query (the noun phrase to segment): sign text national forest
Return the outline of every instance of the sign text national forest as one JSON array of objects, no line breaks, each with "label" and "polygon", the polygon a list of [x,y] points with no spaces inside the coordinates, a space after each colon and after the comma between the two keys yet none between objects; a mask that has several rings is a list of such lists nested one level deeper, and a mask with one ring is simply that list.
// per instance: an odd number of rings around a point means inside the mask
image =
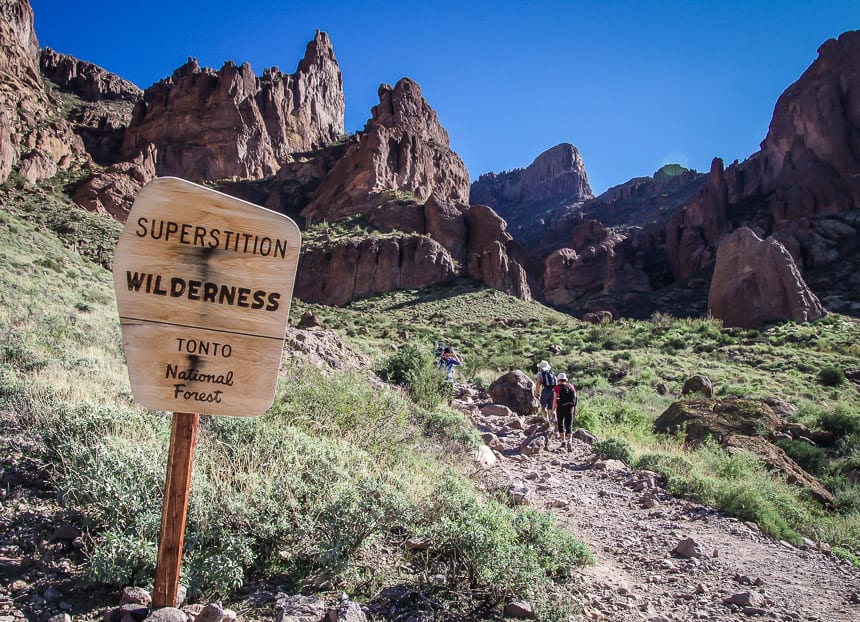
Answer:
[{"label": "sign text national forest", "polygon": [[285,216],[180,179],[159,177],[143,188],[136,199],[117,246],[113,272],[124,345],[133,393],[138,402],[150,408],[172,411],[244,416],[261,414],[271,405],[275,390],[300,247],[300,231],[294,222]]}]

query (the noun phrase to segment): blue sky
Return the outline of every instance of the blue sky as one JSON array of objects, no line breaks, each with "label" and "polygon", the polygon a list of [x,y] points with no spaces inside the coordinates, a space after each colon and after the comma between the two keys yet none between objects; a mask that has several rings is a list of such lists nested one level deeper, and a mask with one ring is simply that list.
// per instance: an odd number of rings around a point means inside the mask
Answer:
[{"label": "blue sky", "polygon": [[248,61],[259,76],[267,66],[292,74],[316,28],[328,32],[343,75],[347,133],[362,129],[377,98],[378,86],[408,76],[417,82],[450,136],[452,148],[462,157],[473,180],[481,173],[527,166],[540,152],[565,141],[579,147],[595,194],[637,176],[650,175],[664,163],[675,162],[705,172],[713,157],[743,160],[757,150],[766,133],[776,99],[814,60],[821,42],[860,26],[860,0],[712,2],[556,1],[367,2],[328,0],[222,2],[218,0],[149,0],[145,2],[31,0],[39,44],[99,65],[144,88],[166,76],[192,55],[203,65],[219,69],[225,60]]}]

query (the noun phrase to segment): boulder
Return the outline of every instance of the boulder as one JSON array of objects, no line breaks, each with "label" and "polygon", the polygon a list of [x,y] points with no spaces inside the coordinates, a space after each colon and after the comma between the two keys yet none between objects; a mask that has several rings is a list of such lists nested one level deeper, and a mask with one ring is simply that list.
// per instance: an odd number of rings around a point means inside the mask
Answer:
[{"label": "boulder", "polygon": [[691,393],[702,393],[707,398],[711,398],[713,394],[713,383],[709,378],[703,375],[694,375],[686,380],[683,386],[681,393],[682,396]]},{"label": "boulder", "polygon": [[729,450],[740,449],[751,453],[758,457],[770,469],[776,471],[783,475],[788,483],[799,487],[805,490],[816,500],[825,505],[832,505],[834,497],[818,480],[804,470],[780,448],[761,437],[740,435],[734,434],[724,439],[723,444]]},{"label": "boulder", "polygon": [[732,435],[738,434],[751,436],[770,434],[778,428],[779,422],[772,410],[765,402],[745,399],[701,399],[689,401],[679,401],[672,404],[657,419],[654,424],[654,431],[670,434],[674,434],[683,429],[686,443],[697,444],[702,443],[709,435],[719,442]]},{"label": "boulder", "polygon": [[709,314],[722,320],[724,325],[751,328],[769,321],[789,320],[800,323],[818,319],[826,313],[818,299],[807,286],[791,255],[782,244],[773,238],[762,240],[750,229],[743,227],[729,234],[719,246],[716,263],[708,297]]},{"label": "boulder", "polygon": [[495,403],[505,405],[517,414],[525,416],[537,412],[539,407],[539,402],[534,396],[534,384],[531,378],[520,370],[514,370],[502,376],[493,382],[489,388],[489,394]]}]

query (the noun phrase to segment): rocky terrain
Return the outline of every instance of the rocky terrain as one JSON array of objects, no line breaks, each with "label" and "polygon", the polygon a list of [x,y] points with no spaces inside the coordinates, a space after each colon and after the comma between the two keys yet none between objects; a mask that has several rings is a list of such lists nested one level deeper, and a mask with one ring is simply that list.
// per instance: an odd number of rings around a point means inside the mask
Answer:
[{"label": "rocky terrain", "polygon": [[[859,193],[855,179],[860,164],[855,155],[858,101],[850,87],[860,61],[860,32],[848,32],[822,45],[818,59],[779,99],[760,153],[727,166],[716,158],[707,174],[667,165],[650,177],[636,178],[593,197],[584,163],[574,144],[564,143],[546,150],[524,169],[480,175],[473,184],[430,103],[423,98],[419,85],[407,77],[378,89],[379,100],[362,131],[344,136],[342,78],[332,42],[324,31],[315,33],[292,75],[267,67],[258,77],[247,63],[226,62],[220,70],[200,67],[194,58],[142,92],[128,82],[85,61],[39,46],[27,0],[4,0],[1,43],[6,53],[0,96],[0,180],[15,172],[34,185],[65,170],[84,177],[67,188],[79,206],[124,221],[139,189],[156,175],[174,175],[213,186],[295,217],[306,227],[322,221],[365,225],[364,239],[334,237],[305,249],[302,260],[314,283],[345,274],[345,284],[323,289],[299,282],[296,295],[324,304],[338,304],[399,288],[423,287],[466,275],[513,295],[541,300],[579,316],[598,310],[639,318],[661,308],[690,315],[718,314],[732,302],[709,303],[716,295],[709,288],[720,244],[731,231],[746,226],[763,239],[771,236],[788,250],[802,279],[812,270],[835,270],[858,255]],[[822,301],[841,283],[818,275],[812,291]],[[831,297],[831,310],[852,313],[858,295]],[[762,320],[751,316],[740,320],[745,326]],[[774,317],[789,317],[789,309],[777,309]]]},{"label": "rocky terrain", "polygon": [[[759,620],[849,622],[860,617],[860,570],[829,554],[827,544],[808,541],[800,548],[764,536],[755,524],[745,523],[666,493],[655,473],[633,470],[617,460],[598,460],[590,448],[595,439],[583,431],[577,432],[570,451],[561,451],[539,418],[523,418],[472,386],[461,386],[453,405],[469,416],[487,443],[476,456],[476,473],[488,491],[503,490],[513,501],[549,510],[589,546],[596,564],[575,572],[575,619],[616,621]],[[81,576],[86,537],[79,514],[58,505],[46,468],[28,457],[33,441],[16,433],[11,421],[2,426],[2,510],[0,526],[0,620],[139,620],[147,615],[148,594],[142,590],[120,591],[86,583]],[[386,587],[369,602],[352,602],[347,595],[310,597],[287,593],[277,585],[255,584],[229,602],[184,604],[181,611],[168,609],[148,619],[209,622],[276,620],[282,621],[447,619],[431,598],[418,599],[407,587]],[[290,330],[295,357],[323,368],[358,367],[358,357],[343,347],[331,332],[312,327]],[[529,617],[530,604],[510,603],[505,614],[511,617]]]}]

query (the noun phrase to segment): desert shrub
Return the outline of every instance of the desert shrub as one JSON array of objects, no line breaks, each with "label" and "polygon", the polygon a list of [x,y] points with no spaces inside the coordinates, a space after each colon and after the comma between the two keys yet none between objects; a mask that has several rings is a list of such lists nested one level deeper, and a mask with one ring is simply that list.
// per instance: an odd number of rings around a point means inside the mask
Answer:
[{"label": "desert shrub", "polygon": [[821,412],[818,417],[817,424],[820,428],[830,432],[834,434],[838,437],[860,434],[860,416],[853,412],[845,405],[839,404],[832,410]]},{"label": "desert shrub", "polygon": [[849,562],[856,567],[860,564],[860,559],[850,550],[844,547],[838,546],[833,546],[831,549],[831,554],[834,556]]},{"label": "desert shrub", "polygon": [[665,452],[645,452],[634,463],[635,469],[653,471],[665,477],[674,476],[687,476],[693,471],[693,463],[688,459],[682,456],[676,454]]},{"label": "desert shrub", "polygon": [[774,444],[784,450],[788,456],[796,462],[807,472],[814,475],[818,475],[823,472],[826,462],[826,454],[824,450],[818,447],[803,441],[797,441],[786,439],[777,439]]},{"label": "desert shrub", "polygon": [[418,406],[413,411],[416,419],[421,426],[425,434],[444,437],[470,448],[477,448],[481,442],[473,425],[460,412],[448,407],[442,406],[431,411]]},{"label": "desert shrub", "polygon": [[512,508],[499,501],[479,502],[461,480],[449,474],[441,481],[438,490],[430,497],[435,500],[423,508],[423,517],[434,517],[432,522],[417,525],[435,544],[427,554],[426,564],[431,567],[434,563],[445,562],[447,566],[445,589],[457,594],[472,593],[490,605],[511,599],[526,598],[533,604],[539,619],[563,618],[570,613],[563,602],[553,601],[554,580],[565,580],[572,567],[594,563],[588,551],[570,532],[560,529],[551,513],[522,506]]},{"label": "desert shrub", "polygon": [[383,377],[388,381],[406,387],[411,399],[417,404],[424,408],[432,410],[442,402],[450,399],[452,391],[450,384],[445,381],[444,373],[434,366],[432,356],[411,345],[406,345],[400,349],[386,360],[383,366]]},{"label": "desert shrub", "polygon": [[823,385],[833,387],[838,386],[845,382],[845,377],[844,373],[840,368],[833,366],[826,366],[819,370],[818,377],[819,382]]},{"label": "desert shrub", "polygon": [[840,514],[847,515],[860,513],[860,486],[850,484],[834,489],[834,506]]},{"label": "desert shrub", "polygon": [[619,460],[627,464],[631,464],[633,460],[633,455],[632,448],[627,440],[615,438],[608,438],[594,443],[592,447],[593,452],[601,459],[614,459]]},{"label": "desert shrub", "polygon": [[382,377],[388,382],[405,386],[409,383],[411,375],[424,366],[428,355],[413,345],[407,344],[386,359],[382,368]]},{"label": "desert shrub", "polygon": [[155,569],[157,553],[157,546],[154,540],[143,537],[137,533],[118,533],[114,531],[106,531],[94,540],[94,546],[89,556],[89,562],[85,570],[86,577],[94,582],[118,586],[145,585],[151,580]]}]

